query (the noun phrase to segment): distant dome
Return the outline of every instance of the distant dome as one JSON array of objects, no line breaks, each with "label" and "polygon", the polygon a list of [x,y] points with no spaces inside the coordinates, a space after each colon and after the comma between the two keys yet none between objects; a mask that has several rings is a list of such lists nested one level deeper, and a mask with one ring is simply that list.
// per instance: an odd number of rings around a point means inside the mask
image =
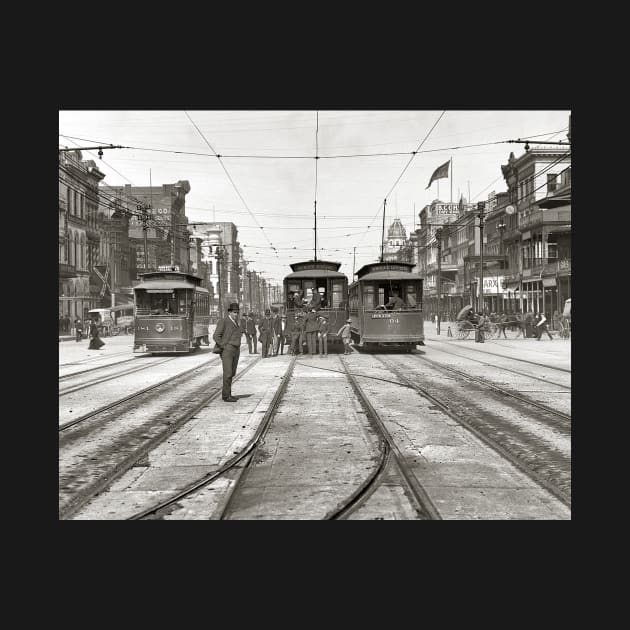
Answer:
[{"label": "distant dome", "polygon": [[401,239],[406,239],[406,231],[399,218],[395,218],[388,230],[388,239],[398,238]]}]

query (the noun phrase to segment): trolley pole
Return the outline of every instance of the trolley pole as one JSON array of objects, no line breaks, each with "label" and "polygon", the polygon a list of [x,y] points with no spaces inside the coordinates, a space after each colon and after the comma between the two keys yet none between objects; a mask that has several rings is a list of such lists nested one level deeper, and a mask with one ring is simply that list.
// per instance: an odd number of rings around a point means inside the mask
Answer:
[{"label": "trolley pole", "polygon": [[477,205],[479,212],[478,216],[480,220],[480,265],[479,288],[479,296],[480,310],[483,314],[484,309],[483,294],[483,253],[484,245],[483,238],[484,218],[485,202],[478,202]]},{"label": "trolley pole", "polygon": [[435,235],[437,242],[437,303],[437,335],[440,335],[441,311],[441,261],[442,239],[442,228],[438,228],[435,233]]},{"label": "trolley pole", "polygon": [[251,272],[251,271],[247,271],[248,283],[249,303],[249,312],[252,312],[253,308],[252,295]]}]

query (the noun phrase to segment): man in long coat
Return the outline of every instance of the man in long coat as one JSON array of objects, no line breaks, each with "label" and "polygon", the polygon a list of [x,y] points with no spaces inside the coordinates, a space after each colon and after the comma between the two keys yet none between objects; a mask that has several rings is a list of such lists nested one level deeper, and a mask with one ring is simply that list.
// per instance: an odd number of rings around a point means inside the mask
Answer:
[{"label": "man in long coat", "polygon": [[309,354],[313,356],[317,354],[317,335],[319,328],[319,323],[315,309],[311,309],[311,311],[307,313],[306,317],[305,330]]},{"label": "man in long coat", "polygon": [[213,335],[213,339],[222,350],[221,354],[222,362],[223,376],[222,399],[226,402],[236,402],[237,398],[233,397],[231,393],[232,380],[236,372],[240,354],[241,337],[242,333],[238,322],[239,307],[238,303],[230,303],[228,310],[228,317],[219,319],[217,323],[215,331]]},{"label": "man in long coat", "polygon": [[280,340],[282,333],[282,322],[277,308],[272,306],[272,331],[273,329],[272,342],[273,356],[277,356],[279,351]]},{"label": "man in long coat", "polygon": [[266,358],[269,356],[269,352],[273,336],[273,322],[271,318],[271,312],[268,308],[265,312],[265,316],[259,324],[259,335],[262,347],[262,358]]},{"label": "man in long coat", "polygon": [[[250,353],[257,354],[257,334],[256,325],[254,317],[254,313],[250,312],[247,317],[246,324],[246,335]],[[253,353],[252,350],[252,344],[253,346]]]}]

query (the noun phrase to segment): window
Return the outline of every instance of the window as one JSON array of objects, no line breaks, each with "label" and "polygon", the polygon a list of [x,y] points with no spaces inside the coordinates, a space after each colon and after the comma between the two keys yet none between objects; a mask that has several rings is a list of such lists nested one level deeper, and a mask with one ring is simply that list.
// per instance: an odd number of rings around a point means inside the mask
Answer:
[{"label": "window", "polygon": [[547,174],[547,192],[550,193],[556,191],[557,187],[557,174]]},{"label": "window", "polygon": [[363,290],[363,298],[364,308],[371,309],[375,307],[374,298],[374,286],[370,285],[364,285]]},{"label": "window", "polygon": [[343,299],[343,283],[339,282],[332,282],[332,308],[339,308]]}]

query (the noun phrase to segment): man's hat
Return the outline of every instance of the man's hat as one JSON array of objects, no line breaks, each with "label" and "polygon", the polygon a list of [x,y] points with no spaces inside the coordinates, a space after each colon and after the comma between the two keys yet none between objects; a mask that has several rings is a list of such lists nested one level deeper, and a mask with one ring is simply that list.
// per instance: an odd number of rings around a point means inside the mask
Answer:
[{"label": "man's hat", "polygon": [[271,314],[271,311],[268,309],[265,310],[265,315]]},{"label": "man's hat", "polygon": [[228,308],[228,311],[239,311],[239,304],[237,303],[231,303]]},{"label": "man's hat", "polygon": [[347,323],[351,323],[352,320],[351,319],[347,319],[346,322]]}]

